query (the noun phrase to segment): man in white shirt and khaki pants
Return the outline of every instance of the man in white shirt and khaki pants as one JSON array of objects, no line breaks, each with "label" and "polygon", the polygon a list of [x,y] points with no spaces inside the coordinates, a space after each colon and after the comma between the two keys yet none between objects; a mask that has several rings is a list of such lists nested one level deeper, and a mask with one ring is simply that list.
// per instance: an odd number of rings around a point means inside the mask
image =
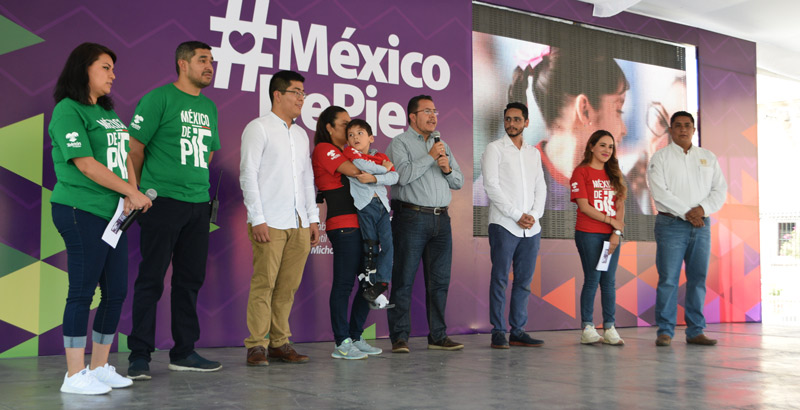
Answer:
[{"label": "man in white shirt and khaki pants", "polygon": [[678,290],[681,269],[684,262],[686,275],[685,314],[687,343],[710,346],[716,344],[716,340],[708,338],[703,332],[706,324],[703,312],[706,290],[705,283],[710,257],[710,222],[708,216],[722,208],[726,199],[727,185],[716,156],[708,150],[692,145],[692,139],[695,129],[694,118],[688,112],[680,111],[672,114],[669,131],[671,140],[669,144],[654,154],[648,166],[648,182],[658,211],[655,228],[655,237],[657,246],[656,263],[659,276],[655,312],[658,329],[656,346],[670,346],[676,323]]},{"label": "man in white shirt and khaki pants", "polygon": [[247,366],[268,366],[268,358],[293,363],[303,363],[309,360],[308,356],[298,354],[289,344],[290,330],[288,321],[295,294],[299,286],[310,248],[319,242],[319,212],[315,202],[315,193],[307,133],[293,121],[300,115],[305,98],[302,75],[291,71],[280,71],[270,80],[269,93],[272,104],[271,112],[250,122],[242,133],[240,172],[240,182],[247,211],[248,231],[253,250],[253,271],[247,309],[247,325],[251,335],[243,341],[247,349]]}]

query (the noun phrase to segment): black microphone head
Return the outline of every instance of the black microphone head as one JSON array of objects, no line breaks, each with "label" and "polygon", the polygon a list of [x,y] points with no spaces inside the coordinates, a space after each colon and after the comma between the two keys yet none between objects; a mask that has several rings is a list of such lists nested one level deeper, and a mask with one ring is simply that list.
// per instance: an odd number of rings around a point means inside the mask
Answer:
[{"label": "black microphone head", "polygon": [[434,139],[435,142],[439,142],[440,140],[440,132],[438,131],[433,131],[431,134],[431,135]]},{"label": "black microphone head", "polygon": [[156,199],[157,197],[157,192],[155,189],[149,188],[145,193],[145,194],[151,201]]}]

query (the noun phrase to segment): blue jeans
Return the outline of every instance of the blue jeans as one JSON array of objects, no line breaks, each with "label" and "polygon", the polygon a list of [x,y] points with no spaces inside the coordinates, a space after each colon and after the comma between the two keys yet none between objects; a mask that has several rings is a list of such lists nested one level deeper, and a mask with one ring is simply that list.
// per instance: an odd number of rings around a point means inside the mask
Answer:
[{"label": "blue jeans", "polygon": [[601,289],[601,303],[603,314],[604,329],[608,329],[615,324],[615,310],[616,304],[615,275],[620,253],[620,246],[617,247],[611,257],[607,271],[598,271],[596,267],[602,252],[604,241],[608,241],[611,234],[585,232],[575,230],[575,241],[579,254],[584,274],[584,281],[580,298],[582,328],[593,323],[593,308],[598,282]]},{"label": "blue jeans", "polygon": [[412,297],[412,288],[421,258],[423,264],[423,270],[426,292],[426,306],[429,331],[428,337],[429,343],[441,341],[446,337],[445,308],[450,280],[452,257],[452,238],[449,215],[445,213],[436,215],[398,207],[395,211],[392,223],[395,253],[397,257],[394,261],[390,302],[397,306],[387,311],[387,316],[391,341],[408,340],[411,331],[410,308]]},{"label": "blue jeans", "polygon": [[685,261],[686,282],[685,305],[686,337],[691,338],[703,333],[705,322],[703,311],[706,290],[705,283],[710,257],[710,218],[704,218],[704,227],[696,228],[686,221],[663,215],[657,215],[655,227],[656,251],[656,265],[659,276],[657,291],[655,314],[658,327],[658,335],[666,334],[673,338],[676,322],[679,282],[681,267]]},{"label": "blue jeans", "polygon": [[359,339],[363,332],[363,327],[370,309],[367,301],[361,296],[360,291],[354,293],[349,322],[347,316],[347,311],[350,297],[353,292],[353,288],[360,290],[356,278],[360,268],[362,252],[362,235],[359,228],[343,228],[326,230],[327,235],[331,242],[333,249],[333,278],[329,301],[332,328],[336,344],[340,344],[349,337],[354,340]]},{"label": "blue jeans", "polygon": [[541,235],[537,234],[531,237],[516,237],[499,224],[489,224],[489,234],[490,252],[492,264],[489,292],[490,302],[490,321],[493,326],[492,333],[505,333],[506,329],[504,317],[504,310],[509,271],[513,264],[514,273],[510,303],[509,322],[512,334],[523,333],[528,317],[527,307],[531,293],[530,285],[534,272],[537,256],[540,246]]},{"label": "blue jeans", "polygon": [[93,326],[93,342],[101,344],[111,344],[115,335],[127,289],[128,246],[127,234],[123,233],[115,249],[100,239],[109,221],[79,209],[56,203],[52,203],[52,215],[54,223],[65,242],[67,252],[68,278],[69,287],[63,319],[63,329],[64,347],[69,348],[84,348],[86,344],[87,326],[91,303],[98,283],[101,289],[101,301],[96,313]]},{"label": "blue jeans", "polygon": [[[391,280],[393,259],[393,246],[392,229],[388,212],[378,197],[373,197],[370,203],[362,209],[357,212],[361,233],[367,247],[372,253],[377,255],[377,265],[376,282],[388,282]],[[369,244],[371,240],[374,244]],[[374,243],[378,241],[379,245]]]}]

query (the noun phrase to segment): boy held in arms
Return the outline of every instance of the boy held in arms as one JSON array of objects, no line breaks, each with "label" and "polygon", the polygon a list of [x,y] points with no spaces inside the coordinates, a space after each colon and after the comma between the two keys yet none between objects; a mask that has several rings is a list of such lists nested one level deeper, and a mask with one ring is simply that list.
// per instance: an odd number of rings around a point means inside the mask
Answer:
[{"label": "boy held in arms", "polygon": [[361,182],[355,177],[350,177],[350,191],[353,196],[364,245],[363,271],[359,276],[363,289],[363,297],[370,302],[370,307],[374,309],[387,309],[392,307],[383,293],[388,287],[392,272],[393,244],[389,214],[390,208],[386,186],[397,183],[399,176],[386,155],[369,148],[374,141],[371,126],[364,120],[354,119],[346,126],[346,132],[348,145],[342,153],[360,170],[371,175],[374,180],[368,183]]}]

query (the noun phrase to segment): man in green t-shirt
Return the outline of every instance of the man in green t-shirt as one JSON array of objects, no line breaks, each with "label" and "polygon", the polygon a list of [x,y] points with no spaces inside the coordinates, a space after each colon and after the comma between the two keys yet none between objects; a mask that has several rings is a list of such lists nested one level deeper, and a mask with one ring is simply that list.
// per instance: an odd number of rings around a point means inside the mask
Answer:
[{"label": "man in green t-shirt", "polygon": [[220,148],[216,105],[200,91],[211,83],[214,69],[210,46],[201,42],[191,41],[180,44],[175,53],[177,81],[155,89],[144,96],[138,104],[130,124],[130,156],[142,190],[156,189],[158,196],[151,211],[140,216],[141,236],[140,246],[142,258],[134,288],[132,316],[133,326],[127,343],[130,350],[128,377],[135,380],[147,380],[151,378],[149,370],[150,355],[155,349],[156,309],[164,288],[165,275],[171,261],[173,268],[171,287],[171,323],[174,346],[170,351],[169,370],[206,372],[219,370],[222,366],[219,362],[207,360],[193,350],[200,333],[196,307],[198,292],[204,281],[208,248],[210,215],[208,166],[214,152]]}]

